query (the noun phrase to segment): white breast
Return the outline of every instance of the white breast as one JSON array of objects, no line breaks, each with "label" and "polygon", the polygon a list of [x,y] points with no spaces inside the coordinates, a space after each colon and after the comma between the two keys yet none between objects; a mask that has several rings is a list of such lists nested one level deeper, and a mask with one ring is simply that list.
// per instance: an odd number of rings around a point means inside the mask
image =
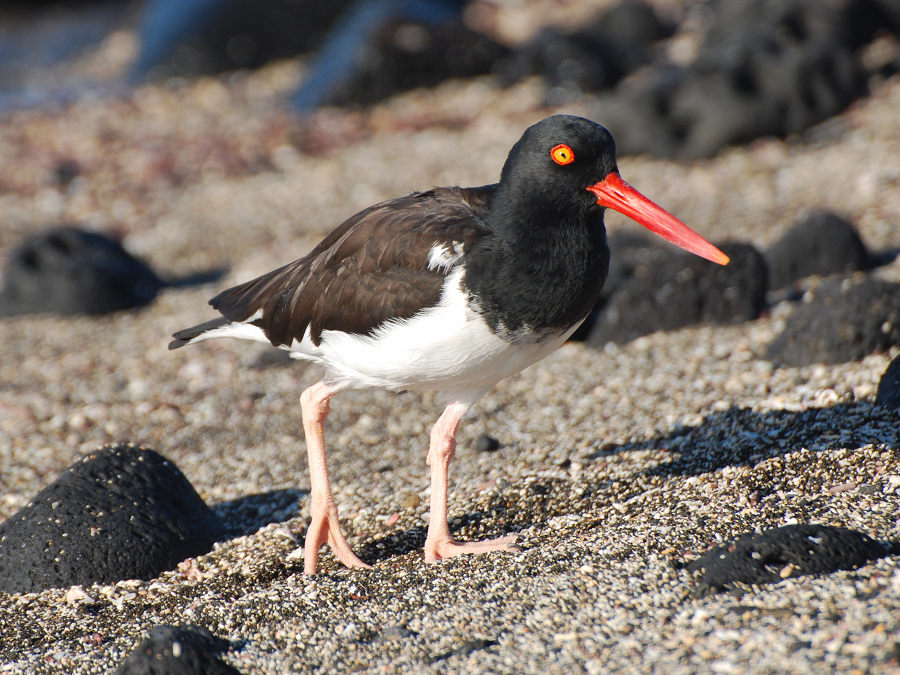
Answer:
[{"label": "white breast", "polygon": [[504,340],[492,332],[481,316],[469,306],[468,294],[460,287],[464,269],[456,268],[448,275],[439,304],[424,310],[409,319],[386,322],[371,335],[356,335],[335,331],[323,331],[319,347],[313,344],[308,329],[301,342],[294,341],[289,350],[295,358],[309,359],[324,366],[328,372],[326,380],[340,389],[351,388],[379,387],[397,391],[408,390],[435,390],[453,394],[470,393],[475,399],[500,380],[518,372],[545,357],[561,345],[577,326],[564,331],[517,341]]}]

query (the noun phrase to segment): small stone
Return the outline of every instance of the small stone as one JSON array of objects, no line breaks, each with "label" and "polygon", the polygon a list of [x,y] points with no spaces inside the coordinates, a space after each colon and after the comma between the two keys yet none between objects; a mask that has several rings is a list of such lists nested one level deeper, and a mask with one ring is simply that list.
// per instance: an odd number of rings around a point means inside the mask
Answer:
[{"label": "small stone", "polygon": [[206,629],[199,626],[163,626],[154,626],[142,642],[125,659],[115,671],[116,675],[153,675],[157,673],[165,673],[169,675],[198,675],[202,673],[213,675],[241,675],[239,671],[217,658],[216,654],[226,651],[230,646],[227,641],[219,638]]},{"label": "small stone", "polygon": [[65,597],[67,603],[72,604],[92,604],[96,601],[91,596],[87,594],[81,586],[75,585],[70,588]]},{"label": "small stone", "polygon": [[878,386],[875,400],[876,404],[890,410],[900,410],[900,354],[893,359],[880,379]]},{"label": "small stone", "polygon": [[494,452],[502,447],[499,441],[493,438],[484,432],[478,438],[475,445],[478,452]]}]

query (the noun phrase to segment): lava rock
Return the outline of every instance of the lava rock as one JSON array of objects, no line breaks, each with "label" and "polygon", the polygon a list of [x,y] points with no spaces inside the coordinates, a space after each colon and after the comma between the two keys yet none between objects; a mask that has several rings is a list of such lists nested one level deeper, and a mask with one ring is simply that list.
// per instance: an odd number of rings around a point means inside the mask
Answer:
[{"label": "lava rock", "polygon": [[63,472],[59,478],[36,495],[29,504],[0,525],[0,590],[11,593],[37,592],[46,588],[99,583],[107,584],[127,579],[152,579],[187,558],[205,554],[225,535],[225,528],[174,464],[152,450],[132,445],[117,444],[104,447],[88,454]]},{"label": "lava rock", "polygon": [[877,405],[893,410],[900,410],[900,354],[891,361],[891,362],[880,380],[876,395],[876,405]]},{"label": "lava rock", "polygon": [[698,590],[700,595],[717,593],[736,582],[748,584],[763,584],[776,583],[786,578],[804,575],[826,574],[841,570],[850,570],[886,556],[890,551],[879,542],[860,532],[844,528],[819,525],[797,524],[767,530],[759,534],[751,533],[743,535],[732,543],[715,547],[687,565],[689,571],[704,571]]},{"label": "lava rock", "polygon": [[895,345],[900,345],[900,285],[858,274],[848,277],[833,277],[826,279],[805,294],[803,302],[798,305],[787,319],[785,329],[769,346],[766,353],[767,359],[789,366],[804,366],[816,363],[834,364],[860,360],[872,353],[886,350]]},{"label": "lava rock", "polygon": [[867,92],[867,74],[856,59],[857,48],[881,30],[897,31],[897,23],[873,1],[846,2],[841,6],[825,5],[817,0],[790,0],[774,3],[758,0],[718,0],[705,5],[711,24],[697,58],[688,67],[663,62],[639,72],[599,99],[591,117],[608,127],[616,139],[619,154],[644,154],[688,160],[715,155],[723,146],[745,143],[760,136],[797,134],[845,109],[853,101]]},{"label": "lava rock", "polygon": [[146,638],[126,658],[115,671],[116,675],[238,675],[239,671],[217,658],[216,654],[226,651],[230,646],[227,641],[219,638],[203,627],[195,626],[174,626],[162,625],[153,627],[148,633]]},{"label": "lava rock", "polygon": [[62,227],[29,238],[13,252],[4,274],[4,286],[0,296],[0,317],[30,313],[52,313],[64,315],[87,314],[95,315],[146,305],[152,301],[164,284],[150,268],[126,252],[120,244],[100,234],[69,227]]},{"label": "lava rock", "polygon": [[802,278],[814,275],[827,276],[835,274],[845,274],[867,269],[871,266],[871,256],[853,225],[848,221],[833,213],[825,211],[815,211],[799,221],[776,243],[765,253],[769,269],[769,285],[772,290],[779,290]]},{"label": "lava rock", "polygon": [[624,343],[646,334],[661,330],[672,330],[697,323],[731,324],[756,319],[764,307],[767,288],[767,272],[764,258],[752,245],[740,243],[725,243],[718,247],[732,259],[728,266],[721,266],[693,255],[682,253],[668,253],[660,260],[638,265],[605,305],[587,340],[590,346],[601,348],[609,342]]},{"label": "lava rock", "polygon": [[[390,22],[374,32],[360,49],[367,57],[357,60],[354,72],[334,79],[329,93],[317,101],[317,105],[369,105],[406,90],[425,87],[432,87],[449,78],[467,78],[490,73],[495,62],[508,53],[508,49],[481,34],[467,28],[461,19],[431,25],[399,20]],[[301,105],[302,89],[294,99],[294,104],[307,109],[314,106]]]},{"label": "lava rock", "polygon": [[547,103],[554,106],[562,105],[578,99],[582,93],[599,91],[613,87],[625,76],[650,62],[652,58],[651,44],[672,35],[673,27],[662,23],[651,7],[644,2],[625,0],[599,16],[587,26],[576,32],[564,32],[554,28],[545,28],[524,46],[509,56],[498,61],[493,69],[505,86],[527,76],[539,75],[544,77],[548,86]]},{"label": "lava rock", "polygon": [[101,234],[70,227],[60,227],[28,238],[12,253],[4,273],[3,289],[0,293],[0,317],[34,313],[52,313],[62,315],[97,315],[144,306],[150,303],[161,289],[193,286],[217,281],[227,272],[227,268],[215,268],[184,277],[162,279],[148,266],[127,253],[118,242]]}]

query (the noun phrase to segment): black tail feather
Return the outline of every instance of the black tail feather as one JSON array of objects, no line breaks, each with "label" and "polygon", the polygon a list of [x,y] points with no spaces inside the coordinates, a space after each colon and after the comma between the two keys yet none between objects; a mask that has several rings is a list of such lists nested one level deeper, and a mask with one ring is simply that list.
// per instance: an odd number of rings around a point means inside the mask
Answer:
[{"label": "black tail feather", "polygon": [[184,346],[189,343],[193,339],[210,330],[224,326],[233,323],[225,317],[220,317],[201,324],[176,332],[173,336],[174,340],[170,342],[168,346],[169,350],[173,350]]}]

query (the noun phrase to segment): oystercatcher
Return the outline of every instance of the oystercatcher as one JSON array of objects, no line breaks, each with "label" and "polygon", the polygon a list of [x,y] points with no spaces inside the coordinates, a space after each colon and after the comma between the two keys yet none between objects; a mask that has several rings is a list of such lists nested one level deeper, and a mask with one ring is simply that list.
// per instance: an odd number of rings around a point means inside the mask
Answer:
[{"label": "oystercatcher", "polygon": [[530,126],[511,150],[497,184],[472,188],[444,187],[380,203],[352,216],[331,233],[306,257],[215,296],[209,303],[224,316],[174,334],[170,350],[211,338],[234,337],[266,342],[325,367],[325,377],[300,395],[311,477],[311,522],[305,541],[305,573],[316,573],[319,549],[326,541],[346,567],[369,567],[353,553],[342,532],[329,482],[323,428],[332,395],[348,388],[379,387],[394,391],[433,390],[443,392],[447,404],[432,430],[427,462],[431,469],[431,512],[424,557],[429,563],[456,555],[513,549],[513,535],[476,543],[457,542],[451,537],[447,517],[449,463],[455,452],[455,434],[465,412],[494,385],[546,356],[563,344],[596,304],[610,264],[603,217],[606,207],[615,209],[688,251],[725,265],[729,260],[723,253],[619,178],[613,138],[604,127],[583,118],[556,114]]}]

